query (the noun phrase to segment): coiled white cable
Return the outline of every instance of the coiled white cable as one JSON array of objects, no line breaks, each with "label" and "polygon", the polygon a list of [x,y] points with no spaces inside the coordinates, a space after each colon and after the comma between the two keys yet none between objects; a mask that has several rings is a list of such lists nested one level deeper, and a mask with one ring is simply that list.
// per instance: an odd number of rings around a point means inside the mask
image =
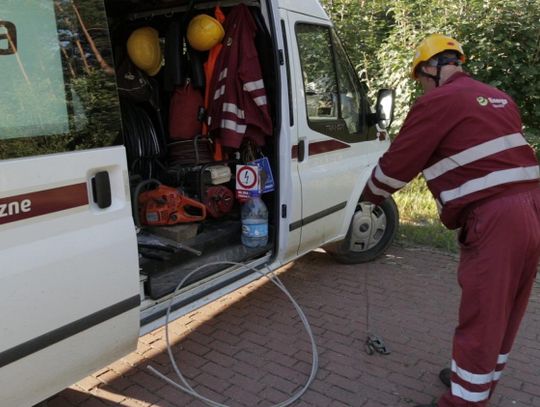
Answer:
[{"label": "coiled white cable", "polygon": [[276,274],[267,268],[268,272],[266,273],[253,267],[240,263],[228,261],[219,261],[202,265],[193,270],[184,277],[175,288],[168,305],[165,322],[166,343],[168,355],[174,370],[182,383],[182,385],[169,378],[151,366],[147,366],[150,371],[168,383],[180,390],[202,401],[206,404],[213,407],[230,407],[226,405],[207,398],[194,390],[184,377],[178,367],[172,352],[169,335],[169,327],[170,315],[175,295],[188,278],[203,268],[216,265],[228,265],[245,267],[265,276],[283,292],[289,298],[296,310],[307,332],[311,342],[312,348],[312,367],[310,375],[305,385],[288,399],[270,407],[284,407],[289,405],[299,399],[310,386],[316,375],[318,368],[318,352],[312,330],[306,317],[302,309],[289,292]]}]

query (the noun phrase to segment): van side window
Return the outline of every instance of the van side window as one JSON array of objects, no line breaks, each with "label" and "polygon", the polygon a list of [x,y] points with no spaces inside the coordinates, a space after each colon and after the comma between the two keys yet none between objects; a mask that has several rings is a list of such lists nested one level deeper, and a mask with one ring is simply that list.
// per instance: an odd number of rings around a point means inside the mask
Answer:
[{"label": "van side window", "polygon": [[361,121],[359,116],[361,112],[361,102],[360,104],[361,95],[358,83],[358,78],[337,36],[333,31],[332,35],[335,54],[335,59],[338,78],[338,82],[341,112],[341,116],[346,123],[349,133],[354,134],[360,133],[361,129]]},{"label": "van side window", "polygon": [[109,146],[119,142],[121,123],[112,56],[103,0],[76,0],[69,2],[31,0],[23,2],[10,1],[3,5],[0,26],[0,133],[0,159],[14,158]]},{"label": "van side window", "polygon": [[332,137],[349,142],[358,142],[366,139],[366,130],[364,125],[363,96],[358,78],[336,35],[330,27],[304,23],[299,23],[295,27],[301,63],[308,121],[309,126],[314,130]]}]

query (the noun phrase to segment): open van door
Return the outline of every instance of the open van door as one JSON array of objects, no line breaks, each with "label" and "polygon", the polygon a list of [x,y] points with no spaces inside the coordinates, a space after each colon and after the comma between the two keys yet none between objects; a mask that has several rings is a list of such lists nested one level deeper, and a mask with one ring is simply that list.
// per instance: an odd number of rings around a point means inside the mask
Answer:
[{"label": "open van door", "polygon": [[119,145],[120,117],[104,8],[101,0],[62,2],[50,0],[3,0],[0,27],[0,233],[0,397],[4,406],[30,406],[122,356],[135,348],[139,330],[139,285],[137,243],[131,211],[125,149]]}]

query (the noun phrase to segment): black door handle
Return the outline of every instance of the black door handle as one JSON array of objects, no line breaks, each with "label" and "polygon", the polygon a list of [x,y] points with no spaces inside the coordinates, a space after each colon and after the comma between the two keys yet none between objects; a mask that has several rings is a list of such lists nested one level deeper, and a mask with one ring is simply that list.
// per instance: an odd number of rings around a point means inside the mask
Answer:
[{"label": "black door handle", "polygon": [[111,188],[110,183],[109,173],[106,171],[102,171],[95,174],[91,181],[92,181],[92,189],[94,202],[97,203],[98,207],[102,209],[107,208],[111,206],[112,200]]},{"label": "black door handle", "polygon": [[298,147],[298,161],[300,162],[304,161],[305,157],[305,152],[306,154],[305,147],[305,140],[301,139],[303,140],[299,140]]}]

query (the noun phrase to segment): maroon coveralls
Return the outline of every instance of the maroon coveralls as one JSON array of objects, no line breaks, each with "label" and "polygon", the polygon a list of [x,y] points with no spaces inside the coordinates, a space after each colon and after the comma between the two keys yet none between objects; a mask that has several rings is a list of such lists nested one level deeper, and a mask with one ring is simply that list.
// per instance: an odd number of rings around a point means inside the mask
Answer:
[{"label": "maroon coveralls", "polygon": [[455,73],[448,81],[419,98],[411,110],[398,136],[376,166],[363,193],[363,198],[377,204],[411,180],[421,171],[439,207],[441,221],[450,229],[460,228],[459,237],[461,255],[458,273],[458,281],[462,289],[458,328],[454,331],[451,388],[438,402],[439,407],[460,406],[485,406],[498,380],[506,362],[527,304],[536,273],[540,252],[540,204],[539,169],[535,154],[522,135],[522,124],[517,107],[508,94],[475,80],[463,73]]}]

